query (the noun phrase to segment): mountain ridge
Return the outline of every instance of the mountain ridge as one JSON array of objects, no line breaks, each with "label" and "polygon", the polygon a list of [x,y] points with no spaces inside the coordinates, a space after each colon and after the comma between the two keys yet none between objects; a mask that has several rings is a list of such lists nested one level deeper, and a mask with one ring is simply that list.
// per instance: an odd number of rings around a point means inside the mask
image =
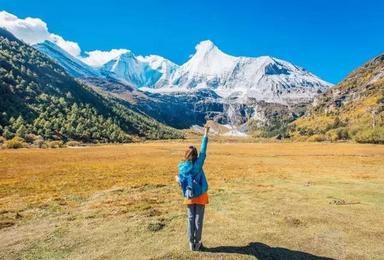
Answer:
[{"label": "mountain ridge", "polygon": [[123,82],[127,84],[132,85],[138,88],[149,85],[153,85],[157,82],[161,80],[167,80],[163,77],[167,77],[174,69],[177,65],[166,59],[160,56],[155,55],[145,56],[146,57],[134,55],[132,51],[128,51],[120,55],[111,60],[100,67],[100,70],[102,74],[108,77],[112,77]]},{"label": "mountain ridge", "polygon": [[306,70],[291,63],[270,56],[252,57],[235,57],[222,52],[213,42],[206,40],[196,45],[196,53],[185,63],[180,66],[158,55],[136,56],[131,50],[119,55],[98,68],[103,77],[110,77],[143,90],[158,93],[186,92],[196,88],[211,88],[222,97],[236,98],[240,103],[245,102],[248,97],[256,98],[261,101],[285,104],[307,102],[315,96],[329,88],[331,84],[322,80]]},{"label": "mountain ridge", "polygon": [[[180,87],[166,88],[157,85],[170,85],[174,79],[155,73],[160,79],[151,87],[135,88],[135,82],[143,82],[146,69],[170,69],[176,76],[179,66],[159,56],[137,56],[130,52],[120,55],[104,65],[103,78],[88,77],[83,80],[94,88],[105,94],[114,96],[126,101],[129,108],[152,117],[161,122],[176,128],[188,128],[194,125],[200,125],[209,119],[241,129],[245,132],[254,132],[258,128],[262,128],[261,135],[269,137],[272,132],[276,134],[280,128],[285,133],[286,125],[302,114],[302,107],[312,100],[305,91],[302,95],[306,98],[288,102],[284,102],[280,100],[263,98],[259,99],[252,96],[231,94],[223,98],[218,92],[216,88],[205,88],[193,87],[186,89]],[[204,61],[205,57],[220,55],[223,60],[229,58],[231,62],[230,66],[224,66],[224,70],[231,70],[240,62],[244,63],[257,61],[258,65],[263,66],[259,73],[272,75],[279,74],[287,75],[289,70],[295,70],[306,71],[294,65],[268,56],[263,56],[258,58],[236,57],[228,55],[222,52],[211,41],[204,41],[196,47],[198,53],[190,59],[190,63],[196,61],[196,57]],[[204,66],[215,72],[222,71],[220,66],[215,66],[209,62]],[[230,78],[231,73],[224,71],[225,79]],[[205,67],[197,66],[195,72],[199,70],[206,71]],[[108,71],[114,71],[121,76],[117,77]],[[284,96],[285,92],[276,94]],[[268,134],[269,129],[273,131]],[[269,91],[274,95],[273,90]],[[123,80],[125,75],[127,80]],[[286,103],[295,103],[289,105]]]},{"label": "mountain ridge", "polygon": [[291,124],[290,129],[291,135],[299,139],[308,138],[311,140],[327,140],[332,141],[353,139],[359,142],[384,143],[384,53],[367,62],[353,71],[342,81],[337,85],[315,98],[312,105],[306,113],[304,117],[300,118]]},{"label": "mountain ridge", "polygon": [[0,28],[0,134],[7,139],[17,136],[27,139],[31,142],[42,139],[49,140],[60,140],[65,141],[76,140],[86,142],[129,142],[143,138],[153,139],[174,138],[181,138],[182,134],[174,129],[160,123],[144,114],[136,112],[126,107],[120,99],[108,98],[97,93],[88,86],[69,76],[63,67],[59,65],[51,58],[32,47],[19,40],[6,30]]},{"label": "mountain ridge", "polygon": [[98,70],[90,66],[78,59],[74,57],[62,49],[54,43],[47,40],[43,42],[31,46],[33,47],[43,53],[44,53],[51,58],[61,65],[71,76],[76,77],[99,77],[103,76],[98,72]]},{"label": "mountain ridge", "polygon": [[270,56],[250,57],[236,57],[226,54],[219,49],[210,40],[199,43],[196,47],[196,53],[184,64],[180,66],[171,79],[171,86],[164,86],[170,93],[172,89],[182,88],[180,89],[202,88],[206,87],[214,89],[221,97],[237,97],[240,103],[250,97],[265,101],[285,104],[294,103],[306,102],[310,100],[319,93],[323,92],[333,85],[320,79],[306,70],[291,63]]}]

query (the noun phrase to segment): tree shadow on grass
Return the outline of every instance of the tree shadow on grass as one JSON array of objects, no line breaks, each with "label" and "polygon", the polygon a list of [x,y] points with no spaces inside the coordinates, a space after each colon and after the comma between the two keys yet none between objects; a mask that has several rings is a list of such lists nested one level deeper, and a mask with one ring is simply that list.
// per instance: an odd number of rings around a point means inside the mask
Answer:
[{"label": "tree shadow on grass", "polygon": [[257,242],[253,242],[246,246],[225,246],[213,247],[209,248],[205,247],[203,249],[204,252],[217,253],[234,253],[247,255],[254,256],[260,260],[321,260],[335,260],[332,258],[322,257],[299,251],[295,251],[284,248],[276,247],[271,247],[265,244]]}]

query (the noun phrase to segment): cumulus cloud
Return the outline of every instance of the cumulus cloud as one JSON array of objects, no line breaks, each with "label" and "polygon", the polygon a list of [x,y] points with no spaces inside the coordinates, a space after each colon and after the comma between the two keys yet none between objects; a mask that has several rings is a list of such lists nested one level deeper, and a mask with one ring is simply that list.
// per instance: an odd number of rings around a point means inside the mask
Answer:
[{"label": "cumulus cloud", "polygon": [[18,38],[31,45],[39,43],[47,40],[51,41],[55,43],[60,47],[72,55],[76,57],[80,55],[81,51],[80,47],[76,42],[68,41],[64,39],[60,36],[49,32],[47,24],[39,18],[34,18],[28,17],[24,19],[21,19],[16,16],[5,11],[0,11],[0,26],[5,28],[13,34]]},{"label": "cumulus cloud", "polygon": [[24,19],[21,19],[14,15],[5,11],[0,11],[0,27],[4,27],[18,38],[31,45],[39,43],[47,40],[54,43],[73,56],[81,60],[87,64],[94,67],[99,67],[107,62],[128,51],[127,49],[114,49],[107,51],[96,50],[87,52],[85,56],[81,56],[81,49],[78,43],[71,41],[65,40],[62,36],[49,32],[47,24],[42,19],[28,17]]},{"label": "cumulus cloud", "polygon": [[0,11],[0,26],[5,28],[12,33],[18,38],[21,39],[27,43],[31,44],[35,44],[43,41],[49,38],[49,34],[47,24],[40,19],[36,18],[32,18],[28,17],[24,19],[20,19],[16,17],[16,16],[5,11]]},{"label": "cumulus cloud", "polygon": [[124,49],[113,49],[109,51],[103,51],[97,50],[86,52],[87,56],[86,57],[82,57],[81,60],[87,64],[94,67],[99,67],[111,60],[124,53],[128,52],[130,50]]},{"label": "cumulus cloud", "polygon": [[79,57],[81,53],[81,50],[78,44],[78,43],[71,41],[64,40],[61,36],[57,35],[52,33],[53,34],[50,34],[49,40],[55,43],[61,48],[65,50],[67,52],[76,57]]}]

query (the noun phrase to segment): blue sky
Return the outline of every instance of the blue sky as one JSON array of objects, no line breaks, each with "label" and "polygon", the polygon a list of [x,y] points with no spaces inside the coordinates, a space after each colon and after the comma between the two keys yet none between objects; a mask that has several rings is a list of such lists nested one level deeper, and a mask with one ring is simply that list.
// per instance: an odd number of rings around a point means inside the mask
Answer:
[{"label": "blue sky", "polygon": [[376,0],[358,1],[354,0],[346,1],[335,0],[257,1],[196,0],[192,1],[174,0],[144,0],[138,1],[106,0],[69,0],[63,1],[41,0],[1,0],[0,8],[21,18],[36,17],[46,22],[51,33],[59,34],[67,40],[78,42],[82,51],[101,50],[109,50],[113,48],[128,48],[138,55],[157,54],[165,57],[179,64],[185,62],[194,51],[194,46],[201,40],[210,39],[224,52],[237,56],[252,56],[269,55],[287,60],[305,68],[324,79],[336,84],[352,70],[374,56],[384,52],[384,1]]}]

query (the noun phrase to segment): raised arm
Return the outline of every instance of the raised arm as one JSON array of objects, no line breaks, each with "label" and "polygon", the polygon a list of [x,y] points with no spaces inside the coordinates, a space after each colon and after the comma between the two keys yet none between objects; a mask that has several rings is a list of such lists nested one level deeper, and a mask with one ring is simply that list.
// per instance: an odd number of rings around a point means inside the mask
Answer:
[{"label": "raised arm", "polygon": [[200,153],[206,153],[207,146],[208,140],[208,134],[209,128],[205,128],[205,132],[203,137],[202,140],[200,149]]},{"label": "raised arm", "polygon": [[200,153],[198,158],[196,162],[196,163],[198,167],[202,167],[204,163],[206,157],[206,153],[208,141],[209,126],[205,126],[205,130],[200,149]]}]

